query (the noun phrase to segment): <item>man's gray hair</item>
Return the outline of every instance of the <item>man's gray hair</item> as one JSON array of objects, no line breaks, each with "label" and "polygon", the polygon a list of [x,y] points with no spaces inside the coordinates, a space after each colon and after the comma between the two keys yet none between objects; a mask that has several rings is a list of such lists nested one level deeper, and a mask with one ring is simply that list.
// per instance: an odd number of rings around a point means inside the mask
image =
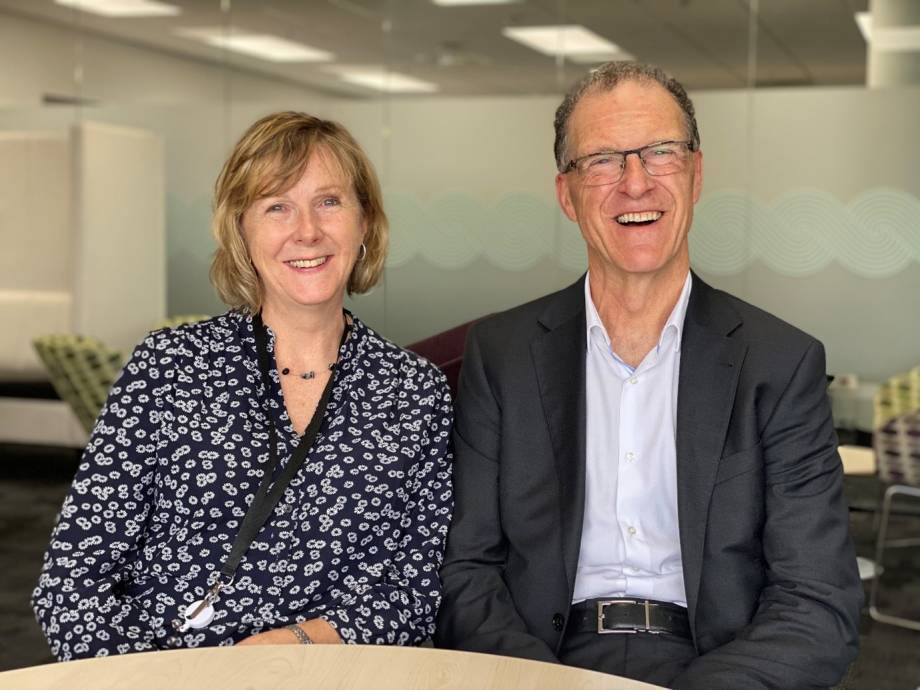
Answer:
[{"label": "man's gray hair", "polygon": [[684,88],[680,83],[657,66],[631,61],[612,61],[604,64],[590,72],[571,88],[556,111],[554,122],[555,133],[554,150],[557,168],[561,172],[565,172],[567,165],[567,128],[569,119],[577,104],[586,93],[596,90],[606,92],[613,90],[618,84],[627,81],[643,83],[658,83],[672,95],[682,111],[691,150],[698,150],[700,143],[700,137],[695,116],[694,107]]}]

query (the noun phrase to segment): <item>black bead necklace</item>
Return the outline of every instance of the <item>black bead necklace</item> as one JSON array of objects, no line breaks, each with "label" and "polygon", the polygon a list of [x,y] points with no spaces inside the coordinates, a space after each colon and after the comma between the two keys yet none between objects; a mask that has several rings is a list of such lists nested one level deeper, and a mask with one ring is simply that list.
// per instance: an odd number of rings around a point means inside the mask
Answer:
[{"label": "black bead necklace", "polygon": [[[316,378],[316,370],[309,370],[303,372],[298,375],[302,380],[311,380]],[[350,325],[348,321],[348,315],[343,309],[343,318],[345,333],[350,329]],[[283,367],[280,372],[283,376],[287,376],[291,374],[291,371],[289,367]],[[331,371],[335,369],[336,362],[330,362],[326,367]]]},{"label": "black bead necklace", "polygon": [[[306,380],[310,380],[316,377],[316,370],[310,370],[301,373],[298,375],[301,379]],[[289,375],[291,373],[290,368],[286,367],[281,370],[281,374],[285,376]],[[332,371],[335,367],[335,363],[333,362],[328,364],[328,369]]]}]

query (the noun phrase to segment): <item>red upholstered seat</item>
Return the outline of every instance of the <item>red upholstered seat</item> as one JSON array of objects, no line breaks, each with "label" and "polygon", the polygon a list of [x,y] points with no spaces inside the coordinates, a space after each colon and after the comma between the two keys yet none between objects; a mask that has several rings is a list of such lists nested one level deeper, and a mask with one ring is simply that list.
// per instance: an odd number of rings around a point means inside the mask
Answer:
[{"label": "red upholstered seat", "polygon": [[466,334],[470,327],[480,319],[476,319],[447,330],[406,346],[410,350],[424,357],[440,368],[446,375],[453,396],[456,397],[460,369],[462,363]]}]

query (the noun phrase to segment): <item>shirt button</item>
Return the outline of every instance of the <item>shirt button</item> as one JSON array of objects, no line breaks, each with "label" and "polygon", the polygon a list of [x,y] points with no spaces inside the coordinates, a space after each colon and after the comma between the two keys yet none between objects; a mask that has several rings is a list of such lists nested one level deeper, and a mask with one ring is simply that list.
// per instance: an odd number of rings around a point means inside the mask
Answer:
[{"label": "shirt button", "polygon": [[562,631],[563,629],[565,620],[563,615],[560,613],[555,613],[552,618],[552,626],[555,631]]},{"label": "shirt button", "polygon": [[630,451],[625,454],[625,458],[627,462],[631,462],[635,460],[636,456],[634,452]]},{"label": "shirt button", "polygon": [[633,526],[629,526],[627,530],[630,536],[634,536],[637,532],[636,528]]},{"label": "shirt button", "polygon": [[638,382],[638,378],[635,376],[633,376],[628,379],[628,380],[630,384],[637,384]]}]

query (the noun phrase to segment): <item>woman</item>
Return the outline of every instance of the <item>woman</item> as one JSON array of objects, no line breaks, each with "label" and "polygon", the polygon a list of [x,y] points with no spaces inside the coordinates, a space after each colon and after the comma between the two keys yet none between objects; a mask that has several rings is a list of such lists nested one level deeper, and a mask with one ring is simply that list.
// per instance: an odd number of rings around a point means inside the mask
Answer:
[{"label": "woman", "polygon": [[211,268],[212,282],[231,311],[207,321],[152,333],[136,350],[110,392],[52,536],[32,605],[54,653],[60,660],[168,648],[239,644],[348,643],[417,644],[432,634],[440,593],[437,574],[452,506],[449,439],[451,408],[445,377],[427,361],[388,342],[343,308],[344,294],[366,292],[380,279],[389,233],[376,175],[361,148],[339,124],[287,111],[262,118],[242,136],[216,182],[214,227],[218,247]]}]

